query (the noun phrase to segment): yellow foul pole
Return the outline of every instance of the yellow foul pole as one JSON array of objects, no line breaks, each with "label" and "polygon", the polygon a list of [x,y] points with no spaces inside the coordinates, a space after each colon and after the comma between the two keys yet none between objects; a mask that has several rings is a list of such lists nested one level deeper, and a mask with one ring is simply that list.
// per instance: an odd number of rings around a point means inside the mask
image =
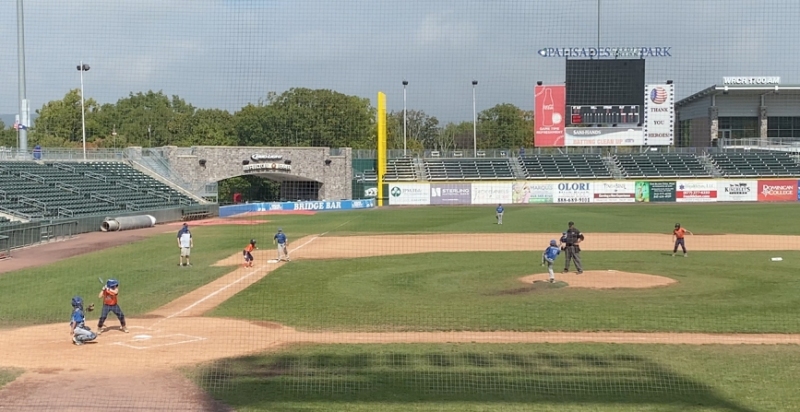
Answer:
[{"label": "yellow foul pole", "polygon": [[387,159],[387,132],[386,109],[386,95],[382,92],[378,92],[377,117],[378,134],[377,151],[377,206],[383,206],[384,191],[383,190],[383,181],[386,170]]}]

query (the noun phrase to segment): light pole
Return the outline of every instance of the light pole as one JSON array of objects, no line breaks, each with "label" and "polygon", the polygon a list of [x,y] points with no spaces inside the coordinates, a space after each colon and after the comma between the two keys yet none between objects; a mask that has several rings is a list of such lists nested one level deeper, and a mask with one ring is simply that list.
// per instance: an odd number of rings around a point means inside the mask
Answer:
[{"label": "light pole", "polygon": [[476,109],[475,88],[478,83],[477,79],[472,81],[473,91],[473,137],[474,157],[477,157],[477,135],[476,130],[477,132],[476,126],[477,120]]},{"label": "light pole", "polygon": [[27,128],[30,127],[30,120],[28,102],[26,95],[26,82],[24,28],[24,13],[22,0],[17,0],[17,29],[18,51],[18,87],[20,103],[19,124],[21,125],[17,128],[18,134],[18,152],[27,152]]},{"label": "light pole", "polygon": [[403,100],[404,104],[403,117],[403,122],[404,144],[404,157],[408,156],[407,155],[407,121],[406,98],[406,86],[408,85],[408,81],[404,80],[402,81],[403,87]]},{"label": "light pole", "polygon": [[86,140],[85,117],[84,89],[83,78],[83,73],[90,70],[90,66],[81,62],[77,67],[77,69],[80,73],[81,93],[82,126],[83,155],[84,160],[86,160]]}]

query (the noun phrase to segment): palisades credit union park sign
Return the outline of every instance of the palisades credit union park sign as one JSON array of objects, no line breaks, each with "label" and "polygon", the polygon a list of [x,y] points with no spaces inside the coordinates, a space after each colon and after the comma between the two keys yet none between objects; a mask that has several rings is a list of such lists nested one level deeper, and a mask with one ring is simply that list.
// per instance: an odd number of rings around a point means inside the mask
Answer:
[{"label": "palisades credit union park sign", "polygon": [[589,47],[574,47],[558,48],[550,47],[541,49],[536,53],[543,57],[555,57],[562,58],[566,57],[581,58],[634,58],[657,57],[672,57],[671,52],[671,47],[605,47],[601,48]]}]

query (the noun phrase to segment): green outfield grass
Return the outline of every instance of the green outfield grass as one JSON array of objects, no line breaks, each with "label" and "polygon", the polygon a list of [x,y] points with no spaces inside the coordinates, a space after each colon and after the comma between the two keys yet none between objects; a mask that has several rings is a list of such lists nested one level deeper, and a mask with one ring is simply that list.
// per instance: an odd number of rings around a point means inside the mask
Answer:
[{"label": "green outfield grass", "polygon": [[[666,252],[583,252],[585,269],[611,269],[660,275],[678,280],[677,284],[662,288],[602,290],[564,288],[520,283],[517,278],[534,273],[543,273],[545,269],[539,266],[540,254],[514,252],[438,253],[324,261],[299,261],[285,266],[221,305],[211,315],[273,321],[307,329],[349,330],[565,330],[690,331],[727,332],[800,332],[800,323],[795,309],[800,306],[800,252],[783,252],[784,261],[774,263],[762,252],[696,252],[688,259],[671,257]],[[577,275],[573,273],[556,275],[557,279],[568,282]]]},{"label": "green outfield grass", "polygon": [[796,389],[800,371],[800,346],[699,346],[572,344],[505,345],[447,344],[421,345],[337,345],[296,347],[277,353],[226,360],[185,370],[199,385],[215,397],[241,411],[306,410],[344,411],[420,411],[435,410],[458,411],[728,411],[792,411],[800,402],[800,394]]},{"label": "green outfield grass", "polygon": [[23,373],[23,370],[15,368],[0,368],[0,388],[14,380]]}]

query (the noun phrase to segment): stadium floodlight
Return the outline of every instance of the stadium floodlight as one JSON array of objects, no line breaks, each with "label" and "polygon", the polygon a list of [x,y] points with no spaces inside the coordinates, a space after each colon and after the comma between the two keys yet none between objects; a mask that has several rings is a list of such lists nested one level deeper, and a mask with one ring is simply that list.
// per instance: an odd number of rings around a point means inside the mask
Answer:
[{"label": "stadium floodlight", "polygon": [[403,125],[404,147],[404,157],[408,156],[407,155],[407,120],[406,97],[406,87],[408,83],[407,79],[402,81],[403,87],[403,102],[404,106],[403,113]]},{"label": "stadium floodlight", "polygon": [[669,85],[673,84],[673,80],[668,80],[667,79],[666,84]]},{"label": "stadium floodlight", "polygon": [[474,153],[474,157],[477,157],[477,140],[476,135],[477,137],[476,128],[477,119],[476,112],[476,108],[475,89],[478,83],[477,79],[472,81],[473,97],[473,139]]},{"label": "stadium floodlight", "polygon": [[83,73],[90,70],[90,66],[87,64],[85,64],[81,61],[77,68],[80,73],[81,95],[82,134],[83,150],[83,157],[86,161],[86,139],[85,116],[84,89]]}]

